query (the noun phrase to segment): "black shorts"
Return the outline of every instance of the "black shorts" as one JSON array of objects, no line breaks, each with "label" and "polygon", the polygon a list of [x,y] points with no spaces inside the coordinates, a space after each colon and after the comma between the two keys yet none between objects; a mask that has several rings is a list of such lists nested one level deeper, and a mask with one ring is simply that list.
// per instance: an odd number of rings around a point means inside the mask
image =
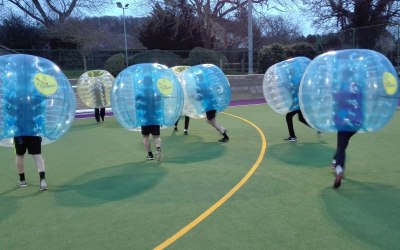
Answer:
[{"label": "black shorts", "polygon": [[214,119],[216,116],[216,110],[209,110],[211,111],[207,111],[206,114],[207,119],[210,120]]},{"label": "black shorts", "polygon": [[27,152],[25,151],[28,150],[28,154],[34,155],[39,154],[41,154],[41,146],[42,138],[38,136],[21,136],[17,137],[14,137],[14,141],[15,149],[17,155],[23,155]]},{"label": "black shorts", "polygon": [[151,134],[157,136],[161,135],[160,134],[160,125],[149,125],[145,126],[141,126],[141,131],[142,135],[147,135]]}]

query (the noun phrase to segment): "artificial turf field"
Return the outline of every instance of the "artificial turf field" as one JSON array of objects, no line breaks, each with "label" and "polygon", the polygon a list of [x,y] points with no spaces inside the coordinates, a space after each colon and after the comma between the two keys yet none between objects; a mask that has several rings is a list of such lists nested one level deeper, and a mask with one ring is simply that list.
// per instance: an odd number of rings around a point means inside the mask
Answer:
[{"label": "artificial turf field", "polygon": [[155,248],[180,249],[400,249],[400,151],[398,146],[400,119],[399,110],[384,129],[378,132],[357,134],[351,139],[347,154],[346,176],[339,191],[332,188],[334,175],[329,166],[336,144],[335,134],[323,134],[319,139],[313,130],[298,122],[296,115],[294,123],[298,141],[294,143],[282,142],[288,135],[284,116],[274,113],[266,104],[249,106],[231,107],[217,116],[217,121],[227,128],[231,139],[229,143],[217,143],[220,135],[202,119],[190,121],[188,137],[183,135],[183,118],[177,133],[168,128],[162,130],[162,146],[165,158],[163,162],[147,161],[140,133],[126,131],[111,117],[107,117],[105,123],[96,124],[93,118],[75,121],[72,127],[63,138],[42,148],[49,191],[39,192],[38,176],[31,156],[26,156],[26,173],[28,188],[18,188],[13,148],[0,147],[0,249],[151,249]]}]

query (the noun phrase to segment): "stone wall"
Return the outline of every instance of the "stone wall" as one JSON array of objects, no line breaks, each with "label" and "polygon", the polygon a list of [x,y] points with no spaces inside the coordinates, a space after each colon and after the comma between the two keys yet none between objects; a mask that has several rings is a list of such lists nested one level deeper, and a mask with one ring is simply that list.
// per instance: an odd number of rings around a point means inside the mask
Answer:
[{"label": "stone wall", "polygon": [[[255,74],[253,75],[228,75],[227,77],[230,83],[232,92],[232,96],[231,101],[255,100],[259,100],[264,99],[262,88],[262,83],[264,75],[260,74]],[[77,110],[88,109],[81,101],[77,95]],[[76,94],[76,87],[77,79],[71,79],[70,81],[74,89]]]}]

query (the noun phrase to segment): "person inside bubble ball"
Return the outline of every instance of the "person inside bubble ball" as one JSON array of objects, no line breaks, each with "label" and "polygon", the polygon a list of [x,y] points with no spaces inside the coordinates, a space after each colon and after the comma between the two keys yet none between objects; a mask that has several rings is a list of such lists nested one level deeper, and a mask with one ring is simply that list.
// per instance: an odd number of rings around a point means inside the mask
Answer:
[{"label": "person inside bubble ball", "polygon": [[336,94],[335,117],[335,124],[338,129],[337,138],[337,144],[336,151],[333,157],[332,166],[336,173],[333,185],[335,189],[339,188],[344,177],[346,151],[351,137],[354,136],[361,127],[363,122],[363,117],[362,100],[363,96],[360,85],[354,81],[350,81],[350,84],[342,84],[340,88],[349,88],[348,90],[344,89],[345,90],[340,89]]},{"label": "person inside bubble ball", "polygon": [[26,187],[27,185],[25,178],[24,161],[24,156],[27,150],[28,154],[32,155],[34,159],[36,166],[38,170],[40,187],[40,191],[44,191],[48,189],[47,184],[45,178],[45,165],[44,160],[41,154],[41,146],[42,138],[38,136],[20,136],[14,137],[14,141],[16,156],[16,166],[19,177],[18,185],[21,187]]},{"label": "person inside bubble ball", "polygon": [[[217,111],[215,106],[215,102],[213,99],[215,98],[211,90],[205,85],[205,81],[200,81],[198,82],[203,83],[203,85],[199,84],[200,85],[196,88],[197,92],[197,98],[201,101],[205,111],[206,111],[207,122],[219,132],[219,133],[224,137],[217,141],[222,142],[228,142],[230,138],[228,137],[226,129],[217,123],[216,118]],[[200,76],[197,77],[201,77],[201,74]]]},{"label": "person inside bubble ball", "polygon": [[230,138],[229,138],[227,134],[227,130],[223,127],[217,123],[216,119],[216,115],[217,111],[214,109],[212,110],[206,111],[207,122],[217,130],[222,136],[224,137],[217,141],[222,142],[228,142]]},{"label": "person inside bubble ball", "polygon": [[[27,183],[25,178],[24,161],[24,157],[27,151],[34,158],[35,164],[38,170],[39,177],[40,191],[44,191],[48,189],[45,177],[45,165],[44,160],[41,154],[41,146],[42,138],[39,136],[14,136],[14,144],[16,156],[16,168],[19,176],[18,187],[26,187]],[[34,135],[36,126],[35,120],[38,115],[43,113],[44,105],[45,105],[44,100],[39,96],[33,95],[26,98],[20,98],[18,102],[16,99],[10,100],[15,105],[10,105],[16,108],[16,127],[17,129],[16,134],[21,134],[25,133]]]},{"label": "person inside bubble ball", "polygon": [[102,108],[96,108],[94,109],[95,119],[97,123],[104,122],[105,114],[105,109],[104,107]]},{"label": "person inside bubble ball", "polygon": [[[301,110],[299,107],[299,99],[298,95],[299,89],[299,84],[295,85],[297,86],[291,89],[291,93],[293,100],[293,102],[289,110],[293,110],[289,112],[288,112],[285,117],[289,134],[289,137],[284,139],[286,141],[292,142],[296,142],[297,138],[294,129],[293,122],[293,118],[297,113],[298,115],[298,120],[302,123],[311,128],[311,127],[305,119]],[[317,136],[319,137],[321,133],[317,130]],[[290,74],[295,76],[295,73]]]},{"label": "person inside bubble ball", "polygon": [[[190,117],[186,116],[185,115],[184,131],[184,135],[188,135],[188,129],[189,125]],[[180,119],[180,116],[174,125],[174,130],[175,132],[179,130],[178,129],[177,127]]]},{"label": "person inside bubble ball", "polygon": [[[98,102],[97,105],[103,105],[105,102],[105,98],[106,94],[105,87],[103,82],[96,82],[93,88],[95,99]],[[100,107],[102,108],[95,108],[94,110],[95,118],[97,123],[102,122],[104,122],[105,114],[105,107]]]},{"label": "person inside bubble ball", "polygon": [[143,138],[143,142],[145,149],[147,152],[147,160],[154,160],[154,156],[152,152],[151,145],[149,138],[151,133],[154,142],[156,146],[157,160],[162,162],[163,156],[161,149],[160,126],[159,118],[160,114],[157,112],[161,112],[160,106],[162,105],[162,101],[159,93],[155,93],[155,91],[152,87],[154,82],[150,76],[145,76],[143,80],[142,91],[139,91],[136,97],[136,106],[137,112],[142,119],[142,124],[150,124],[141,126],[141,131]]},{"label": "person inside bubble ball", "polygon": [[[297,113],[298,115],[298,120],[309,127],[311,127],[310,126],[305,119],[300,109],[298,110],[292,111],[287,113],[286,116],[286,121],[288,129],[289,135],[289,137],[284,139],[285,141],[296,142],[297,140],[297,138],[294,129],[293,122],[293,118]],[[320,136],[320,132],[318,131],[317,130],[317,135]]]}]

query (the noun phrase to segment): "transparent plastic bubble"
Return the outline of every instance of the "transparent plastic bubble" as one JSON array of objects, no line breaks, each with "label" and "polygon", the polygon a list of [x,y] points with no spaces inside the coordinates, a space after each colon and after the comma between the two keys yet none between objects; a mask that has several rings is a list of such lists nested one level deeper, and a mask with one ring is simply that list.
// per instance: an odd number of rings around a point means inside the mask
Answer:
[{"label": "transparent plastic bubble", "polygon": [[94,70],[83,73],[79,78],[77,84],[77,89],[79,97],[86,106],[90,108],[104,108],[110,106],[110,94],[113,83],[115,79],[110,73],[104,70]]},{"label": "transparent plastic bubble", "polygon": [[398,89],[398,76],[393,66],[387,58],[381,54],[372,50],[360,49],[351,49],[325,53],[317,57],[311,62],[306,71],[301,82],[299,93],[301,109],[305,118],[311,126],[318,130],[323,132],[346,131],[376,131],[384,127],[392,117],[398,105],[399,92]]},{"label": "transparent plastic bubble", "polygon": [[295,57],[275,64],[268,68],[263,79],[263,93],[268,105],[277,113],[283,114],[300,109],[298,97],[298,93],[301,79],[305,71],[311,60],[305,57]]},{"label": "transparent plastic bubble", "polygon": [[12,146],[12,141],[13,137],[22,136],[42,136],[42,144],[46,144],[54,142],[64,135],[69,129],[75,117],[76,105],[75,95],[68,79],[54,63],[46,59],[34,56],[22,54],[0,56],[0,145],[5,146]]},{"label": "transparent plastic bubble", "polygon": [[183,72],[191,66],[175,66],[170,68],[173,70],[177,77],[182,87],[184,97],[184,101],[182,113],[181,115],[186,115],[187,111],[190,110],[190,105],[187,103],[189,103],[188,98],[189,98],[186,91],[185,92],[184,86],[182,83],[182,72]]},{"label": "transparent plastic bubble", "polygon": [[200,65],[192,66],[181,73],[180,79],[185,95],[185,107],[183,111],[184,115],[194,118],[200,118],[205,117],[205,112],[212,110],[216,110],[218,112],[225,110],[229,105],[231,98],[231,88],[228,79],[220,68],[211,64],[204,64]]},{"label": "transparent plastic bubble", "polygon": [[122,71],[117,77],[114,82],[111,93],[111,104],[114,115],[120,124],[125,128],[132,131],[136,131],[140,130],[140,126],[154,125],[171,126],[177,121],[182,112],[183,102],[183,95],[182,88],[174,72],[165,65],[146,63],[133,65]]}]

